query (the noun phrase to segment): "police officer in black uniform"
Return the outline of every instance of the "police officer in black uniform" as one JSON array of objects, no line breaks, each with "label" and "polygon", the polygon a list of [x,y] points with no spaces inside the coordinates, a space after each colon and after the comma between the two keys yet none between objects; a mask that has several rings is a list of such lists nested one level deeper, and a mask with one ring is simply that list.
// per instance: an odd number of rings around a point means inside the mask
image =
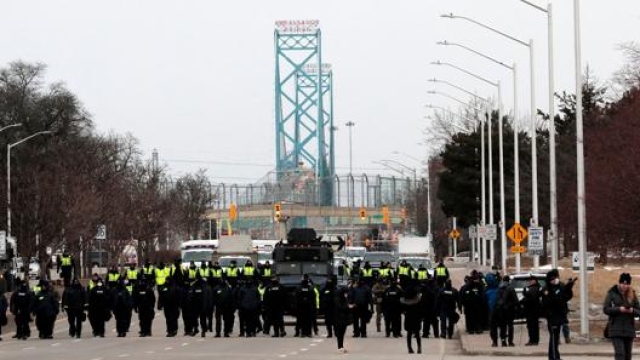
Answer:
[{"label": "police officer in black uniform", "polygon": [[222,280],[213,290],[213,299],[215,310],[215,333],[216,331],[215,337],[221,337],[221,331],[222,329],[225,337],[229,337],[233,330],[235,319],[235,311],[234,290],[226,280]]},{"label": "police officer in black uniform", "polygon": [[10,300],[10,312],[14,315],[16,324],[16,333],[13,338],[25,340],[30,337],[30,329],[29,325],[30,317],[30,307],[33,301],[34,294],[30,290],[27,281],[21,281],[19,278],[15,280],[17,289],[13,293]]},{"label": "police officer in black uniform", "polygon": [[139,280],[138,286],[134,288],[133,297],[134,309],[138,314],[139,323],[140,327],[139,336],[142,337],[152,336],[152,323],[155,316],[155,308],[156,298],[152,283],[148,282],[146,277],[144,277]]},{"label": "police officer in black uniform", "polygon": [[382,301],[382,309],[384,316],[386,338],[389,337],[393,334],[394,339],[402,336],[401,329],[401,318],[402,306],[400,300],[404,295],[404,291],[400,287],[395,279],[392,279],[388,288],[385,290]]},{"label": "police officer in black uniform", "polygon": [[273,277],[270,283],[265,290],[264,297],[264,307],[271,325],[274,330],[274,335],[271,337],[283,337],[287,335],[284,328],[284,311],[287,300],[287,294],[285,289],[281,285],[277,277]]},{"label": "police officer in black uniform", "polygon": [[105,322],[111,317],[111,297],[102,280],[98,279],[95,286],[90,290],[89,297],[89,310],[88,315],[94,337],[104,337],[105,333]]},{"label": "police officer in black uniform", "polygon": [[178,330],[178,320],[180,316],[180,304],[181,299],[180,295],[180,291],[173,278],[169,277],[167,280],[167,285],[162,288],[162,294],[160,295],[163,300],[162,303],[158,302],[158,310],[164,310],[164,314],[166,322],[167,337],[176,337]]},{"label": "police officer in black uniform", "polygon": [[312,315],[315,310],[316,299],[314,290],[310,280],[308,274],[305,274],[299,286],[296,291],[295,297],[296,327],[296,332],[295,336],[307,337],[311,337],[312,325]]},{"label": "police officer in black uniform", "polygon": [[62,308],[67,314],[69,326],[69,336],[80,338],[82,330],[82,323],[86,318],[85,309],[88,304],[88,299],[87,294],[77,278],[74,278],[71,283],[70,287],[65,288],[62,298]]}]

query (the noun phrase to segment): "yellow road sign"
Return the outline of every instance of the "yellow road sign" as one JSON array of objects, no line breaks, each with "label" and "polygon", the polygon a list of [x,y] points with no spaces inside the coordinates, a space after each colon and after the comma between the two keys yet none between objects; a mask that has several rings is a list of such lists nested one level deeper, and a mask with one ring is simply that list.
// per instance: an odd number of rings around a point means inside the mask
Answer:
[{"label": "yellow road sign", "polygon": [[526,251],[526,247],[522,246],[519,246],[515,245],[517,246],[511,246],[511,252],[514,253],[524,253]]},{"label": "yellow road sign", "polygon": [[527,230],[518,223],[516,223],[508,230],[507,235],[514,243],[518,245],[519,244],[528,236],[528,234]]},{"label": "yellow road sign", "polygon": [[449,236],[453,239],[458,239],[460,237],[460,233],[457,229],[453,229],[450,233]]}]

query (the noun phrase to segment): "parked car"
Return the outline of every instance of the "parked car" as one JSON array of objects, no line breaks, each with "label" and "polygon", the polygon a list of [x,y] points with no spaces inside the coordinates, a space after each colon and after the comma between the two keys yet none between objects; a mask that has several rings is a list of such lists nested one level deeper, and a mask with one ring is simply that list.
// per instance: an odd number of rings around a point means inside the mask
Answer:
[{"label": "parked car", "polygon": [[[546,274],[540,273],[533,273],[529,272],[529,273],[514,274],[510,275],[510,279],[509,283],[514,289],[518,298],[518,301],[522,301],[524,288],[528,285],[528,281],[532,276],[537,279],[541,290],[546,284]],[[524,319],[524,315],[523,310],[521,306],[516,308],[516,320]]]},{"label": "parked car", "polygon": [[426,268],[430,276],[434,276],[434,271],[433,266],[431,261],[429,257],[413,256],[402,256],[398,258],[398,263],[405,261],[415,270],[417,270],[421,264]]},{"label": "parked car", "polygon": [[362,263],[369,262],[372,268],[376,269],[380,268],[381,262],[387,263],[391,262],[393,268],[395,268],[397,264],[397,257],[391,252],[366,252],[363,258]]}]

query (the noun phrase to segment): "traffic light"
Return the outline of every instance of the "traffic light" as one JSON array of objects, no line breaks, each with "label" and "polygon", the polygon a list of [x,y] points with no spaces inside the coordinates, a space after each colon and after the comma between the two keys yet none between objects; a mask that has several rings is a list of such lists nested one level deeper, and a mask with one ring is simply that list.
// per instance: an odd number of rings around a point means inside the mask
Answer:
[{"label": "traffic light", "polygon": [[389,211],[387,206],[386,205],[382,207],[382,209],[383,223],[388,224],[389,222]]},{"label": "traffic light", "polygon": [[273,205],[275,206],[274,207],[275,218],[278,222],[281,218],[281,204],[279,203],[277,203]]},{"label": "traffic light", "polygon": [[360,218],[362,221],[366,220],[367,214],[366,209],[363,207],[361,207],[359,211],[359,214]]},{"label": "traffic light", "polygon": [[237,213],[237,207],[235,203],[233,203],[230,205],[229,212],[229,219],[232,221],[236,220],[238,214]]}]

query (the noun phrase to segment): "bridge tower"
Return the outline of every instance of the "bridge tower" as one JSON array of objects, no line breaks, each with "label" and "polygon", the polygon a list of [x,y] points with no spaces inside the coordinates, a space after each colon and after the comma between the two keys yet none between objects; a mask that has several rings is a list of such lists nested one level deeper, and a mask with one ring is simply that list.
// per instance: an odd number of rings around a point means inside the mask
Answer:
[{"label": "bridge tower", "polygon": [[303,20],[301,21],[278,21],[275,25],[275,112],[276,134],[276,170],[278,179],[290,178],[305,170],[311,170],[318,185],[316,191],[318,205],[330,205],[333,197],[333,177],[335,173],[333,137],[333,101],[332,94],[333,84],[331,66],[321,62],[321,34],[318,20]]}]

